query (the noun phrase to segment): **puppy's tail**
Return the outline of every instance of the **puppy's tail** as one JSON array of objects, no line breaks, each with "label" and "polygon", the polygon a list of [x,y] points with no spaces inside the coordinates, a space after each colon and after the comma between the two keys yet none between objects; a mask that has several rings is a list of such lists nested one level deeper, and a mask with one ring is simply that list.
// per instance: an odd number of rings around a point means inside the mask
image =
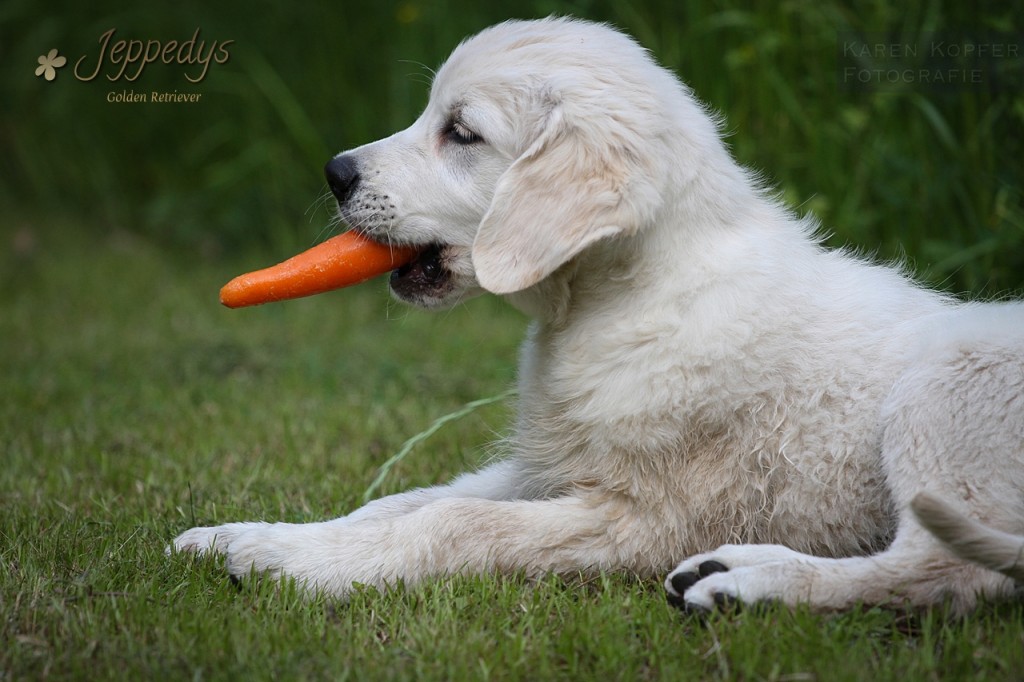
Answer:
[{"label": "puppy's tail", "polygon": [[910,506],[921,524],[933,534],[957,556],[1003,574],[1024,584],[1024,536],[1017,536],[990,528],[961,514],[939,498],[926,493],[918,493],[912,501]]}]

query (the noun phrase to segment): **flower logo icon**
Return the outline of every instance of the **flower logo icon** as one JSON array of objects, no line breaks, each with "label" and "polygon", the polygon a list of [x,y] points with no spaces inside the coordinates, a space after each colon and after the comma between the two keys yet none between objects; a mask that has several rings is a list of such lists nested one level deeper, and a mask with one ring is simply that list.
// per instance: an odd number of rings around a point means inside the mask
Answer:
[{"label": "flower logo icon", "polygon": [[35,71],[35,76],[44,76],[45,80],[52,81],[56,79],[56,69],[63,67],[67,62],[66,58],[58,54],[58,50],[55,48],[50,50],[48,54],[38,57],[38,66]]}]

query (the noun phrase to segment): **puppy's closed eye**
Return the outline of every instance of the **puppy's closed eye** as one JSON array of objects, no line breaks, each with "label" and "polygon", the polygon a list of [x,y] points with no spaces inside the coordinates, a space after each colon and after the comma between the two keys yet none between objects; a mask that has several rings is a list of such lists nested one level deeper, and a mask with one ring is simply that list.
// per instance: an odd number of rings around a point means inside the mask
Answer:
[{"label": "puppy's closed eye", "polygon": [[484,142],[484,138],[468,127],[459,119],[455,118],[450,120],[446,125],[442,134],[445,140],[455,144],[468,146]]}]

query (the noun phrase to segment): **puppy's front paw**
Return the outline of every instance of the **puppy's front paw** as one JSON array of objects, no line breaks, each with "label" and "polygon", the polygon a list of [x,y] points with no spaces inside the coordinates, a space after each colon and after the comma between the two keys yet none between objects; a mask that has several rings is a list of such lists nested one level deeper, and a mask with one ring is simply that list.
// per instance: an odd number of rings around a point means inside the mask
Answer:
[{"label": "puppy's front paw", "polygon": [[[241,534],[254,529],[269,525],[261,522],[242,522],[210,527],[199,527],[193,528],[179,535],[172,543],[173,549],[179,552],[192,553],[200,556],[210,553],[216,553],[225,554],[229,545]],[[167,554],[171,552],[171,547],[167,547]]]},{"label": "puppy's front paw", "polygon": [[240,578],[250,573],[258,573],[274,578],[280,578],[287,573],[301,580],[304,559],[311,552],[311,548],[304,540],[304,527],[287,524],[263,524],[259,527],[240,533],[226,546],[226,567],[231,576]]},{"label": "puppy's front paw", "polygon": [[173,542],[178,550],[201,554],[216,552],[225,555],[225,567],[232,578],[242,578],[251,573],[278,579],[286,576],[295,579],[299,587],[312,591],[319,589],[341,594],[345,588],[344,581],[334,580],[343,571],[346,545],[343,534],[344,524],[332,523],[294,524],[293,523],[236,523],[207,528],[195,528],[184,533]]}]

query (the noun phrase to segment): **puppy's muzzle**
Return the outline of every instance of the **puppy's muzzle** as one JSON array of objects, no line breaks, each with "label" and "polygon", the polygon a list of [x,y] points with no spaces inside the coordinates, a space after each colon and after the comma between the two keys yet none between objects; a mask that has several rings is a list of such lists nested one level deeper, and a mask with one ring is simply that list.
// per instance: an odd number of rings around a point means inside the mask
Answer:
[{"label": "puppy's muzzle", "polygon": [[[444,299],[452,290],[452,273],[448,266],[447,246],[437,242],[420,245],[421,251],[415,259],[392,272],[389,284],[396,297],[409,302],[429,307]],[[382,230],[373,230],[374,225],[367,225],[365,218],[350,205],[361,181],[358,163],[354,154],[344,153],[333,158],[325,165],[324,172],[331,191],[336,198],[343,219],[353,215],[357,220],[349,221],[352,227],[366,233],[371,238],[376,238],[390,241],[389,224]]]}]

